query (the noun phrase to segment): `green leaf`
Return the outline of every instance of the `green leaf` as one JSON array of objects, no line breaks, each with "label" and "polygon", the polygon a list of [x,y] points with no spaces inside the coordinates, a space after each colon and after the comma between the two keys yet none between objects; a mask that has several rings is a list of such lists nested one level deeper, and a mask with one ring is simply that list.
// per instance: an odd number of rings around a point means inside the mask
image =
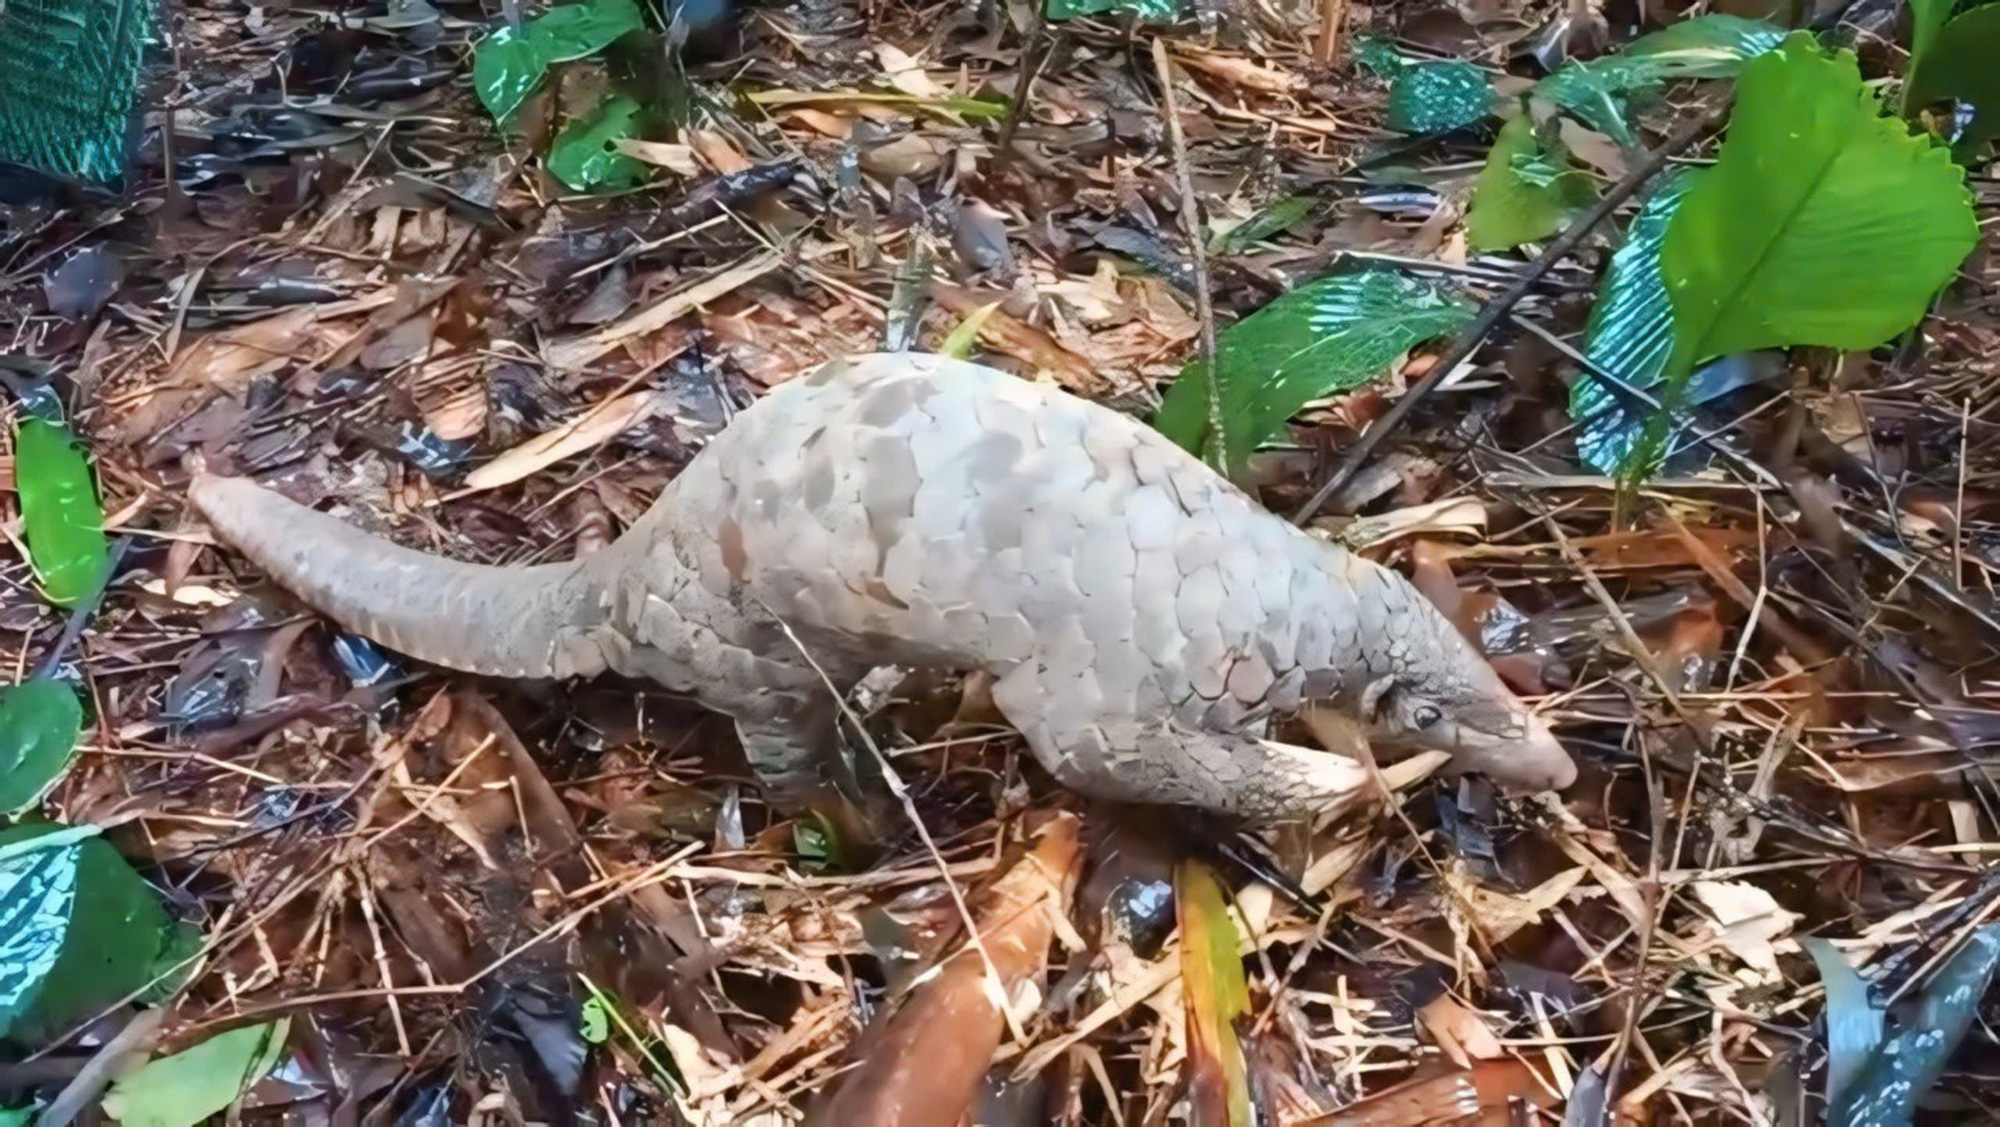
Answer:
[{"label": "green leaf", "polygon": [[1044,11],[1045,18],[1052,21],[1062,21],[1085,16],[1106,13],[1130,14],[1145,22],[1164,23],[1172,22],[1179,14],[1179,0],[1047,0]]},{"label": "green leaf", "polygon": [[1392,80],[1385,111],[1385,124],[1392,130],[1419,135],[1445,134],[1474,124],[1491,114],[1493,96],[1490,78],[1483,69],[1460,59],[1413,64]]},{"label": "green leaf", "polygon": [[254,1084],[282,1059],[289,1030],[289,1017],[276,1022],[240,1028],[217,1035],[179,1053],[149,1062],[137,1071],[116,1081],[102,1103],[107,1116],[126,1127],[193,1127],[234,1104],[248,1087]]},{"label": "green leaf", "polygon": [[1250,1014],[1250,1002],[1237,928],[1229,915],[1222,887],[1208,867],[1197,861],[1186,861],[1177,866],[1175,895],[1181,942],[1180,966],[1187,1020],[1187,1081],[1190,1122],[1208,1127],[1249,1127],[1253,1122],[1246,1062],[1236,1028],[1238,1020]]},{"label": "green leaf", "polygon": [[1979,234],[1964,177],[1947,152],[1882,115],[1876,96],[1863,85],[1853,52],[1825,53],[1803,32],[1746,69],[1717,164],[1694,183],[1668,227],[1661,264],[1674,311],[1675,340],[1665,371],[1669,388],[1678,388],[1699,361],[1762,348],[1809,345],[1848,350],[1873,349],[1916,323],[1975,243]]},{"label": "green leaf", "polygon": [[976,348],[980,333],[991,316],[1003,303],[997,300],[975,309],[953,328],[939,347],[938,354],[956,359],[969,359]]},{"label": "green leaf", "polygon": [[[1349,390],[1381,377],[1396,359],[1418,344],[1462,327],[1475,312],[1469,301],[1443,295],[1432,285],[1393,271],[1375,270],[1330,276],[1290,292],[1218,334],[1217,360],[1228,459],[1237,466],[1258,446],[1283,433],[1286,421],[1308,402],[1335,392]],[[1207,366],[1198,360],[1187,366],[1169,391],[1152,424],[1172,440],[1191,451],[1212,449],[1213,439],[1205,439],[1208,397]]]},{"label": "green leaf", "polygon": [[528,25],[527,34],[543,64],[548,65],[594,55],[628,33],[643,29],[644,21],[635,0],[590,0],[586,3],[559,6],[551,9]]},{"label": "green leaf", "polygon": [[36,1110],[30,1106],[29,1108],[0,1108],[0,1127],[30,1127]]},{"label": "green leaf", "polygon": [[110,845],[93,836],[94,828],[31,824],[0,830],[0,1037],[26,1044],[37,1044],[146,984],[151,978],[170,923],[151,890]]},{"label": "green leaf", "polygon": [[[1912,59],[1903,90],[1902,105],[1905,114],[1948,99],[1965,102],[1973,107],[1974,117],[1959,139],[1961,151],[1971,156],[1986,141],[2000,135],[2000,38],[2000,4],[1988,4],[1962,13],[1937,31],[1933,42],[1923,47],[1913,46]],[[1947,9],[1950,4],[1931,0]]]},{"label": "green leaf", "polygon": [[0,816],[12,817],[33,806],[66,769],[75,752],[84,717],[81,703],[72,688],[62,681],[36,679],[8,689],[0,699]]},{"label": "green leaf", "polygon": [[1215,253],[1226,254],[1240,253],[1255,244],[1291,229],[1319,210],[1323,202],[1319,197],[1308,195],[1290,195],[1278,199],[1242,223],[1213,240],[1211,246]]},{"label": "green leaf", "polygon": [[481,40],[474,48],[472,69],[474,89],[483,105],[497,121],[506,119],[539,86],[546,74],[547,66],[534,40],[520,29],[505,27]]},{"label": "green leaf", "polygon": [[1826,995],[1824,1014],[1828,1046],[1828,1062],[1825,1098],[1829,1106],[1837,1104],[1880,1041],[1883,1027],[1883,1011],[1873,1003],[1866,984],[1839,950],[1823,938],[1810,937],[1800,940],[1818,968]]},{"label": "green leaf", "polygon": [[1571,212],[1587,205],[1596,193],[1590,177],[1575,169],[1558,141],[1545,147],[1538,139],[1532,117],[1524,112],[1509,120],[1501,130],[1477,182],[1467,220],[1468,241],[1477,251],[1503,250],[1542,239],[1558,232]]},{"label": "green leaf", "polygon": [[580,1013],[580,1036],[589,1044],[603,1044],[608,1037],[610,1027],[609,1004],[601,994],[594,993],[584,1000]]},{"label": "green leaf", "polygon": [[1784,39],[1785,30],[1767,22],[1713,13],[1682,21],[1633,41],[1619,53],[1587,61],[1571,61],[1535,85],[1534,95],[1567,109],[1588,124],[1625,145],[1637,143],[1627,118],[1629,98],[1653,95],[1669,80],[1730,77],[1738,74],[1749,61],[1776,48]]},{"label": "green leaf", "polygon": [[1910,61],[1905,70],[1901,98],[1901,112],[1907,116],[1920,104],[1914,96],[1915,81],[1922,64],[1930,54],[1955,8],[1955,0],[1908,0],[1911,24]]},{"label": "green leaf", "polygon": [[606,99],[589,117],[570,122],[553,142],[546,159],[549,172],[572,190],[586,192],[629,187],[643,180],[647,173],[647,165],[619,149],[617,142],[634,136],[641,107],[630,96],[616,95]]},{"label": "green leaf", "polygon": [[108,562],[108,542],[102,528],[103,516],[86,455],[64,428],[39,419],[24,419],[16,433],[15,475],[29,554],[47,597],[58,605],[73,606],[93,593]]}]

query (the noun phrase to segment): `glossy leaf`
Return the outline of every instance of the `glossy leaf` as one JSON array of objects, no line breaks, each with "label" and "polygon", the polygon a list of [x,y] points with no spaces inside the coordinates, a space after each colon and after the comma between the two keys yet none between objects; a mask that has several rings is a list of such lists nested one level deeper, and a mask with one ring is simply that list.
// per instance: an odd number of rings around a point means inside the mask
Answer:
[{"label": "glossy leaf", "polygon": [[635,0],[589,0],[585,3],[563,5],[552,8],[528,25],[528,34],[542,62],[546,65],[593,56],[626,34],[643,29],[644,21]]},{"label": "glossy leaf", "polygon": [[1235,1024],[1249,1013],[1249,998],[1236,928],[1228,913],[1224,893],[1213,873],[1198,861],[1181,863],[1176,873],[1176,900],[1181,939],[1181,976],[1187,1016],[1187,1077],[1189,1120],[1192,1127],[1250,1127],[1252,1120],[1246,1062]]},{"label": "glossy leaf", "polygon": [[2000,134],[2000,67],[1994,64],[2000,57],[2000,4],[1991,3],[1965,11],[1936,30],[1928,42],[1920,43],[1925,16],[1940,7],[1949,10],[1949,0],[1932,0],[1921,13],[1913,3],[1913,19],[1919,32],[1913,39],[1912,56],[1903,91],[1902,104],[1905,114],[1947,99],[1965,102],[1973,107],[1974,116],[1959,141],[1963,151],[1976,152],[1978,146]]},{"label": "glossy leaf", "polygon": [[[1700,170],[1676,169],[1664,175],[1627,230],[1624,243],[1613,255],[1586,328],[1585,354],[1596,368],[1614,375],[1636,391],[1654,392],[1661,379],[1673,340],[1673,312],[1658,263],[1668,223]],[[1570,414],[1576,423],[1578,457],[1587,465],[1605,475],[1619,474],[1639,447],[1650,413],[1609,387],[1588,369],[1571,386]],[[1681,400],[1690,409],[1740,387],[1751,366],[1726,359],[1701,366],[1690,379]],[[1677,437],[1695,422],[1691,410],[1676,412],[1672,437]]]},{"label": "glossy leaf", "polygon": [[641,107],[630,96],[616,95],[607,99],[588,117],[570,123],[555,139],[546,158],[549,172],[574,191],[585,192],[631,187],[645,178],[649,166],[619,149],[618,142],[634,136]]},{"label": "glossy leaf", "polygon": [[114,849],[88,830],[36,824],[0,829],[0,1037],[34,1045],[151,981],[170,923],[151,890]]},{"label": "glossy leaf", "polygon": [[472,73],[474,89],[481,102],[496,120],[505,120],[539,86],[546,74],[547,66],[536,43],[524,30],[505,27],[484,38],[474,47]]},{"label": "glossy leaf", "polygon": [[125,1127],[194,1127],[233,1105],[248,1088],[272,1069],[283,1056],[290,1018],[282,1018],[275,1022],[244,1027],[221,1033],[176,1054],[151,1061],[138,1070],[117,1080],[102,1102],[105,1114]]},{"label": "glossy leaf", "polygon": [[1277,200],[1213,241],[1212,250],[1224,254],[1239,253],[1259,242],[1280,234],[1301,223],[1321,207],[1322,200],[1312,195],[1289,195]]},{"label": "glossy leaf", "polygon": [[[1287,294],[1218,334],[1217,357],[1228,461],[1236,467],[1258,446],[1282,434],[1287,420],[1308,402],[1335,392],[1350,390],[1383,376],[1397,359],[1417,344],[1456,330],[1475,312],[1469,302],[1441,294],[1433,285],[1393,271],[1373,270],[1326,277]],[[1208,395],[1207,366],[1198,359],[1182,371],[1153,420],[1156,428],[1186,449],[1212,452],[1214,441],[1206,437]]]},{"label": "glossy leaf", "polygon": [[1908,1020],[1879,1044],[1852,1081],[1842,1099],[1830,1106],[1826,1121],[1829,1127],[1902,1127],[1912,1123],[1917,1105],[1936,1083],[1970,1025],[2000,963],[2000,924],[1989,924],[1973,932],[1966,942],[1935,974]]},{"label": "glossy leaf", "polygon": [[108,562],[108,541],[102,527],[103,514],[87,458],[65,428],[33,418],[24,420],[15,434],[15,476],[30,557],[48,599],[62,606],[74,606],[93,593]]},{"label": "glossy leaf", "polygon": [[1179,0],[1047,0],[1044,10],[1045,18],[1052,21],[1062,21],[1090,15],[1106,13],[1128,14],[1147,22],[1162,23],[1173,21],[1179,14]]},{"label": "glossy leaf", "polygon": [[1626,145],[1636,143],[1627,118],[1629,99],[1654,94],[1670,80],[1732,77],[1751,60],[1778,47],[1785,31],[1772,23],[1723,14],[1711,14],[1684,20],[1633,41],[1620,52],[1587,61],[1571,61],[1536,84],[1535,95],[1566,108],[1593,127]]},{"label": "glossy leaf", "polygon": [[1537,138],[1534,121],[1525,112],[1509,120],[1500,132],[1477,181],[1467,219],[1467,238],[1472,247],[1481,251],[1502,250],[1541,240],[1560,231],[1571,212],[1588,205],[1596,193],[1589,177],[1573,167],[1559,142],[1546,146]]},{"label": "glossy leaf", "polygon": [[0,697],[0,816],[12,817],[35,805],[72,761],[84,719],[81,703],[73,689],[62,681],[37,679],[9,688]]},{"label": "glossy leaf", "polygon": [[[1691,186],[1668,227],[1660,261],[1674,313],[1674,343],[1664,372],[1671,400],[1699,361],[1764,348],[1810,345],[1849,350],[1873,349],[1919,321],[1932,297],[1947,282],[1977,240],[1978,231],[1964,177],[1947,152],[1881,115],[1876,96],[1863,85],[1853,53],[1826,54],[1803,32],[1747,68],[1717,164]],[[1664,419],[1653,426],[1644,458],[1656,459],[1664,429]]]},{"label": "glossy leaf", "polygon": [[1467,127],[1485,119],[1492,110],[1492,88],[1489,76],[1481,68],[1459,59],[1414,64],[1392,81],[1385,109],[1385,123],[1389,129],[1420,135],[1442,134]]},{"label": "glossy leaf", "polygon": [[35,1117],[35,1112],[33,1108],[0,1108],[0,1127],[30,1127]]},{"label": "glossy leaf", "polygon": [[1868,987],[1837,948],[1823,938],[1811,937],[1800,940],[1818,968],[1826,995],[1824,1014],[1828,1046],[1826,1097],[1829,1106],[1837,1104],[1882,1038],[1883,1011],[1873,1003]]}]

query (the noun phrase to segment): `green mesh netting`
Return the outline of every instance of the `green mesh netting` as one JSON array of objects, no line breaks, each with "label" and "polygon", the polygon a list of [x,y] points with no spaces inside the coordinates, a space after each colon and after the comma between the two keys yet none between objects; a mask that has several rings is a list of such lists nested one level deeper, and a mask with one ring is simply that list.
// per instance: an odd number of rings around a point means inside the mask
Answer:
[{"label": "green mesh netting", "polygon": [[52,177],[113,185],[123,179],[143,58],[157,31],[153,0],[0,0],[0,160],[34,169]]}]

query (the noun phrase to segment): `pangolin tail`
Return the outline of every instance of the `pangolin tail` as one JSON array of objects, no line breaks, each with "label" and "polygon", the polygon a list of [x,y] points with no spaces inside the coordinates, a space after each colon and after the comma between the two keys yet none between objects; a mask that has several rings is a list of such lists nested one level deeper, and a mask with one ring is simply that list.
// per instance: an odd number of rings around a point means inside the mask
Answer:
[{"label": "pangolin tail", "polygon": [[475,674],[535,678],[595,674],[607,664],[591,629],[605,614],[595,585],[577,563],[501,568],[463,563],[400,547],[243,479],[201,475],[193,484],[190,497],[218,533],[261,567],[275,581],[344,628],[420,660]]}]

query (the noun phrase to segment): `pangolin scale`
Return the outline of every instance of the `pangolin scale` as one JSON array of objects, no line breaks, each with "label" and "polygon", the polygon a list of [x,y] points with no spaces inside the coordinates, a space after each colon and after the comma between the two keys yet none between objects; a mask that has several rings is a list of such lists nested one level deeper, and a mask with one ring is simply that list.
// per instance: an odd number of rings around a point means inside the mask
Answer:
[{"label": "pangolin scale", "polygon": [[1378,738],[1452,752],[1460,765],[1522,790],[1567,787],[1576,768],[1548,729],[1435,607],[1398,574],[1294,528],[1153,430],[1120,413],[983,366],[925,354],[880,354],[830,362],[775,389],[732,421],[613,545],[575,562],[510,569],[460,563],[394,546],[240,478],[198,477],[191,496],[216,531],[279,582],[345,628],[422,660],[468,672],[518,677],[581,677],[608,670],[653,680],[734,718],[752,764],[780,802],[816,793],[836,740],[836,696],[878,664],[992,673],[995,703],[1059,782],[1099,798],[1193,806],[1261,821],[1314,815],[1354,792],[1356,768],[1348,759],[1260,739],[1269,718],[1317,701],[1363,721]]}]

